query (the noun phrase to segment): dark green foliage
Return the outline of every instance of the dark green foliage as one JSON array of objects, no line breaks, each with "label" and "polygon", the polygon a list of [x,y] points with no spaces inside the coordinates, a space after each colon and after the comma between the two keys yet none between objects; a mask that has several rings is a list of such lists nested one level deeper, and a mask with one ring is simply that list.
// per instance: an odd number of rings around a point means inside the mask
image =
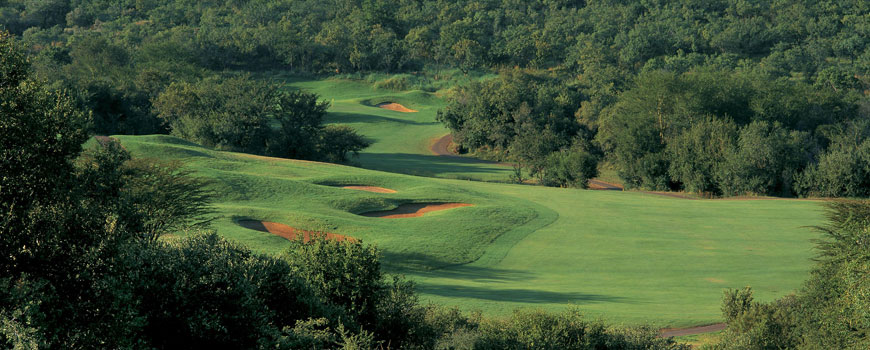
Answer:
[{"label": "dark green foliage", "polygon": [[867,332],[870,327],[870,284],[866,277],[870,268],[870,236],[867,231],[870,226],[870,204],[866,201],[833,201],[828,212],[829,224],[818,229],[824,234],[824,238],[817,243],[820,253],[817,265],[813,271],[803,293],[799,296],[805,309],[801,315],[802,321],[799,332],[808,348],[829,348],[860,349],[870,346],[870,337]]},{"label": "dark green foliage", "polygon": [[712,193],[721,191],[719,183],[730,180],[732,175],[724,170],[726,159],[734,150],[737,137],[737,128],[733,121],[711,118],[699,122],[669,142],[666,149],[668,156],[671,160],[669,171],[673,181],[681,183],[686,191],[699,193],[704,192]]},{"label": "dark green foliage", "polygon": [[599,323],[587,321],[577,312],[566,312],[559,314],[550,314],[538,311],[517,311],[507,320],[492,320],[481,323],[479,338],[475,341],[474,349],[617,349],[641,348],[646,349],[689,349],[687,345],[676,344],[672,339],[658,338],[655,329],[639,329],[609,330]]},{"label": "dark green foliage", "polygon": [[[483,149],[505,150],[519,137],[534,137],[534,133],[550,132],[554,142],[563,143],[570,143],[571,138],[577,134],[580,128],[574,121],[573,115],[580,98],[579,94],[555,79],[545,76],[517,70],[507,70],[497,79],[473,84],[454,93],[447,108],[439,113],[438,118],[454,131],[455,141],[462,147],[471,151]],[[558,149],[559,144],[550,146]],[[534,144],[529,141],[525,144]]]},{"label": "dark green foliage", "polygon": [[78,38],[72,47],[54,47],[54,54],[37,61],[38,73],[42,79],[62,79],[63,86],[71,91],[84,109],[94,112],[91,128],[94,133],[108,135],[119,133],[138,134],[165,132],[160,122],[151,111],[150,99],[155,97],[151,91],[152,87],[144,86],[133,70],[134,63],[130,53],[126,48],[100,35],[89,35]]},{"label": "dark green foliage", "polygon": [[356,243],[329,241],[317,238],[310,243],[295,242],[281,257],[290,267],[294,275],[301,276],[319,298],[328,306],[340,311],[332,317],[345,323],[339,324],[354,329],[359,326],[373,333],[374,339],[397,348],[428,343],[433,341],[423,321],[424,310],[418,306],[413,284],[397,277],[386,279],[380,268],[380,253],[376,248]]},{"label": "dark green foliage", "polygon": [[[804,158],[804,164],[772,164],[782,177],[792,170],[811,169],[800,181],[797,193],[792,180],[754,180],[753,184],[709,184],[709,166],[672,165],[667,144],[707,117],[732,120],[740,128],[756,120],[779,124],[788,132],[807,132],[810,140],[821,140],[817,129],[865,118],[870,68],[870,35],[866,23],[870,7],[863,1],[815,2],[777,1],[600,1],[379,1],[337,0],[327,3],[311,0],[226,1],[20,0],[0,2],[0,26],[20,36],[34,56],[35,72],[54,86],[68,87],[78,104],[94,113],[90,128],[97,134],[134,134],[170,132],[156,115],[164,113],[152,103],[172,84],[196,86],[205,77],[236,71],[289,71],[306,75],[379,72],[404,73],[412,77],[454,68],[468,74],[475,70],[533,69],[559,77],[558,83],[506,71],[500,83],[486,83],[459,90],[457,104],[480,105],[477,109],[448,106],[443,118],[467,151],[514,162],[541,182],[545,160],[552,153],[573,147],[572,134],[579,133],[585,148],[613,164],[628,188],[679,189],[719,194],[816,195],[849,196],[861,191],[817,187],[826,171],[814,169],[828,145],[787,159]],[[283,130],[288,137],[273,139],[269,146],[250,144],[272,125],[253,114],[233,108],[271,96],[253,96],[253,89],[227,97],[227,107],[177,119],[175,133],[226,148],[288,157],[340,161],[363,145],[359,138],[343,132],[326,132],[343,140],[326,148],[308,130]],[[392,89],[409,89],[405,79],[393,79],[378,85]],[[832,150],[826,159],[841,158],[842,150]],[[599,143],[592,148],[584,143],[594,137]]]},{"label": "dark green foliage", "polygon": [[298,242],[281,256],[299,276],[304,276],[308,284],[314,287],[318,297],[330,304],[347,311],[351,319],[365,325],[371,325],[377,317],[376,303],[384,293],[383,276],[380,269],[379,254],[373,247],[356,244],[331,241],[321,239],[309,244]]},{"label": "dark green foliage", "polygon": [[550,154],[546,160],[546,164],[543,170],[542,184],[549,186],[587,188],[588,180],[597,176],[598,157],[582,150],[567,150]]},{"label": "dark green foliage", "polygon": [[0,88],[7,89],[15,87],[27,78],[28,72],[30,65],[27,61],[26,55],[20,47],[20,43],[13,39],[9,33],[4,31],[0,31],[0,70]]},{"label": "dark green foliage", "polygon": [[824,153],[820,154],[818,163],[809,166],[807,170],[799,176],[797,181],[798,193],[805,196],[842,197],[865,197],[870,196],[870,150],[870,123],[866,120],[859,120],[854,122],[837,124],[821,130],[830,144]]},{"label": "dark green foliage", "polygon": [[170,126],[173,134],[191,141],[211,147],[254,153],[264,153],[265,143],[270,133],[269,121],[267,115],[271,97],[273,92],[267,84],[253,81],[246,77],[240,77],[223,80],[207,79],[194,84],[182,83],[171,84],[155,101],[154,105],[157,115]]},{"label": "dark green foliage", "polygon": [[[453,131],[454,140],[462,149],[509,160],[515,163],[518,170],[523,169],[543,182],[545,177],[549,177],[547,183],[553,185],[581,185],[586,180],[581,178],[589,175],[588,167],[565,169],[565,167],[586,166],[592,158],[583,150],[588,148],[589,130],[576,122],[574,115],[576,107],[579,103],[581,95],[571,87],[552,77],[518,70],[505,71],[498,79],[473,84],[454,93],[446,109],[439,112],[438,118]],[[579,152],[584,154],[563,158],[550,155],[561,153]]]},{"label": "dark green foliage", "polygon": [[275,92],[273,117],[280,123],[281,132],[275,135],[274,146],[270,148],[270,153],[288,158],[303,159],[310,158],[317,152],[318,142],[317,138],[321,132],[323,119],[329,106],[328,102],[317,100],[317,95],[295,90],[288,92]]},{"label": "dark green foliage", "polygon": [[[239,67],[259,69],[265,66],[313,72],[414,70],[423,65],[449,65],[465,70],[477,67],[572,68],[604,64],[606,68],[630,73],[651,61],[683,57],[700,57],[701,61],[734,58],[764,61],[768,69],[784,76],[790,71],[812,74],[844,61],[849,72],[856,73],[868,45],[864,17],[868,7],[860,2],[812,3],[796,5],[792,3],[722,1],[709,4],[692,1],[652,2],[616,2],[532,1],[522,3],[468,0],[451,2],[423,1],[333,1],[326,6],[313,0],[297,1],[231,2],[213,1],[193,2],[32,0],[0,3],[0,24],[18,35],[57,27],[72,30],[63,36],[77,36],[83,32],[110,29],[123,33],[132,46],[180,28],[198,28],[187,49],[197,64],[216,69]],[[595,62],[587,56],[594,51]]]},{"label": "dark green foliage", "polygon": [[[812,92],[808,84],[780,82],[770,85],[733,73],[710,71],[691,72],[680,74],[659,71],[641,74],[635,87],[621,95],[616,103],[602,112],[597,139],[628,186],[654,189],[681,188],[688,191],[730,196],[744,194],[790,196],[809,190],[794,188],[802,171],[815,163],[814,153],[819,149],[812,136],[826,129],[833,123],[859,117],[845,98],[832,96],[824,92]],[[804,189],[819,188],[810,180],[803,180]]]},{"label": "dark green foliage", "polygon": [[288,265],[274,259],[255,256],[247,249],[228,242],[213,234],[195,236],[175,244],[158,244],[140,248],[132,258],[138,280],[133,288],[143,323],[138,337],[159,348],[186,348],[206,345],[212,347],[253,348],[277,331],[274,327],[317,315],[320,310],[319,303],[307,285],[295,277]]},{"label": "dark green foliage", "polygon": [[704,348],[709,349],[743,349],[750,350],[773,349],[792,349],[798,347],[800,336],[797,332],[795,326],[798,321],[799,304],[794,296],[788,296],[768,304],[753,302],[751,288],[747,287],[742,290],[726,290],[723,304],[723,312],[728,323],[728,327],[723,336],[724,341]]},{"label": "dark green foliage", "polygon": [[206,226],[210,220],[209,215],[212,211],[208,205],[214,195],[208,188],[209,183],[205,180],[193,176],[192,172],[184,169],[180,163],[162,163],[148,160],[132,159],[122,166],[127,172],[124,179],[126,186],[121,190],[126,204],[135,210],[135,216],[143,219],[138,231],[150,240],[156,240],[163,235]]},{"label": "dark green foliage", "polygon": [[789,131],[777,123],[770,123],[762,121],[751,123],[741,128],[733,153],[727,155],[723,166],[720,188],[725,195],[746,194],[757,194],[787,196],[792,195],[792,187],[795,176],[800,172],[810,159],[808,154],[811,148],[806,133],[795,131]]},{"label": "dark green foliage", "polygon": [[64,178],[46,175],[68,173],[71,169],[71,160],[76,157],[86,137],[84,126],[86,121],[83,114],[77,110],[69,97],[45,90],[41,85],[28,80],[29,65],[19,48],[19,44],[7,33],[0,31],[0,117],[0,175],[0,198],[5,205],[0,209],[4,212],[11,209],[26,209],[31,203],[47,199]]},{"label": "dark green foliage", "polygon": [[811,166],[800,176],[798,185],[800,193],[807,196],[832,197],[870,197],[870,145],[870,139],[855,147],[837,143],[829,147],[826,152],[819,156],[819,163]]},{"label": "dark green foliage", "polygon": [[337,163],[345,163],[358,156],[359,152],[371,145],[371,141],[359,134],[349,126],[341,125],[326,125],[320,132],[317,151],[318,159],[328,162]]}]

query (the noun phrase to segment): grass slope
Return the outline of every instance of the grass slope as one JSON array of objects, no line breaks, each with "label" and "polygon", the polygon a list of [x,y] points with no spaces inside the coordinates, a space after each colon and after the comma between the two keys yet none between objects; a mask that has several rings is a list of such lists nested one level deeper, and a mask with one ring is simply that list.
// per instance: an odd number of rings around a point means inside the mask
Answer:
[{"label": "grass slope", "polygon": [[[183,161],[200,174],[213,179],[221,195],[218,201],[219,218],[214,227],[222,234],[264,253],[277,253],[287,245],[280,237],[239,227],[234,221],[246,218],[273,221],[304,229],[323,230],[359,238],[383,248],[386,267],[416,280],[424,300],[478,310],[495,316],[519,307],[554,309],[575,307],[613,322],[636,323],[646,322],[661,326],[687,326],[721,321],[719,304],[722,288],[752,285],[760,299],[767,300],[793,291],[806,278],[814,233],[804,226],[821,223],[821,208],[816,202],[788,200],[739,200],[694,201],[630,192],[589,191],[417,177],[328,164],[278,159],[210,150],[169,136],[120,136],[123,145],[136,156]],[[365,211],[390,209],[404,202],[471,202],[474,206],[427,214],[419,218],[389,220],[358,216]],[[398,154],[416,155],[412,146],[417,138],[400,133],[440,128],[436,125],[421,125],[390,121],[362,132],[395,144]],[[310,83],[313,88],[335,89],[337,97],[352,101],[358,88],[341,81]],[[469,169],[452,163],[448,172],[423,157],[417,159],[419,168],[441,176],[466,173]],[[393,158],[377,160],[385,146],[377,144],[363,165],[386,168],[406,166]],[[370,193],[327,186],[339,184],[372,185],[398,190],[393,194]],[[373,111],[374,115],[387,112],[392,119],[411,118],[392,111]],[[421,111],[435,107],[402,101]],[[374,92],[358,99],[376,99]],[[361,105],[350,109],[374,108]]]}]

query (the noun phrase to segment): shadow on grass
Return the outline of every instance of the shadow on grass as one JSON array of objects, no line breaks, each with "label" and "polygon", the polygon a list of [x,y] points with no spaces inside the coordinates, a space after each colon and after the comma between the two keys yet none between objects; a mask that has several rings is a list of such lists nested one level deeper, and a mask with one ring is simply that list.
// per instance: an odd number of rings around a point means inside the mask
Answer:
[{"label": "shadow on grass", "polygon": [[439,285],[420,283],[417,287],[417,291],[423,294],[427,294],[455,298],[464,298],[506,302],[529,303],[561,303],[586,304],[604,302],[627,302],[625,298],[612,296],[571,292],[557,292],[531,289],[478,287],[453,285]]},{"label": "shadow on grass", "polygon": [[616,302],[627,303],[628,299],[620,297],[572,292],[557,292],[525,288],[501,288],[500,284],[509,282],[514,283],[530,280],[534,275],[526,271],[450,264],[436,257],[418,253],[399,253],[384,251],[383,256],[387,269],[392,273],[400,273],[421,278],[439,278],[459,280],[480,283],[492,283],[492,287],[454,285],[419,282],[416,289],[419,293],[455,298],[464,298],[508,302],[531,303],[565,303],[580,304],[600,302]]},{"label": "shadow on grass", "polygon": [[413,120],[394,118],[379,115],[358,113],[340,112],[329,112],[325,122],[330,123],[381,123],[390,122],[411,125],[434,125],[441,123],[436,121],[428,122],[421,122]]},{"label": "shadow on grass", "polygon": [[533,276],[525,271],[493,268],[472,266],[465,264],[461,265],[453,264],[425,254],[415,253],[395,253],[383,251],[383,257],[390,271],[408,275],[429,278],[443,278],[458,279],[479,282],[494,282],[498,283],[527,280]]},{"label": "shadow on grass", "polygon": [[363,166],[371,169],[395,172],[413,175],[430,176],[448,173],[460,173],[481,174],[504,175],[506,179],[510,172],[510,168],[500,166],[493,162],[488,162],[470,158],[458,157],[446,157],[442,156],[400,153],[362,153],[359,159]]}]

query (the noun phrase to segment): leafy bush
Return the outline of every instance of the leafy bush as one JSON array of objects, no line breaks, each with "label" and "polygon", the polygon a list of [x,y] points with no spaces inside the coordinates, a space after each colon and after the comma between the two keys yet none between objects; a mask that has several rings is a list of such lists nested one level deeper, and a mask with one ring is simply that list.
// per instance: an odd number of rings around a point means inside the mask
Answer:
[{"label": "leafy bush", "polygon": [[348,126],[342,125],[326,125],[321,131],[317,149],[318,159],[329,162],[338,163],[346,163],[352,158],[358,157],[360,151],[366,148],[372,144],[370,140],[357,133],[355,130]]},{"label": "leafy bush", "polygon": [[582,150],[572,149],[552,153],[547,157],[546,164],[543,170],[542,184],[549,186],[568,187],[586,188],[589,180],[597,176],[598,164],[598,157]]},{"label": "leafy bush", "polygon": [[585,321],[579,312],[574,311],[552,314],[539,311],[516,311],[509,319],[484,321],[480,326],[480,337],[475,344],[474,349],[575,349],[579,350],[594,349],[658,349],[667,350],[689,349],[688,345],[677,344],[671,339],[659,338],[655,329],[608,330],[600,323]]}]

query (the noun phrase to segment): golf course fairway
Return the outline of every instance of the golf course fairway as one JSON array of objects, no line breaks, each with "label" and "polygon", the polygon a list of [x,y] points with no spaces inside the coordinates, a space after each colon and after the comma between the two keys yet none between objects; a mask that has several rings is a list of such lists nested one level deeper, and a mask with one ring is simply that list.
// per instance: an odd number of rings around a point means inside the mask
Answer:
[{"label": "golf course fairway", "polygon": [[[588,315],[624,325],[645,323],[661,327],[682,327],[722,322],[720,303],[723,289],[752,285],[757,300],[768,301],[794,291],[805,280],[814,254],[812,240],[820,235],[809,227],[823,223],[824,210],[819,200],[691,200],[630,191],[599,191],[507,184],[510,167],[467,158],[438,156],[431,152],[432,141],[448,133],[435,116],[444,103],[436,94],[419,91],[377,91],[364,82],[331,79],[288,81],[288,87],[313,91],[332,104],[327,121],[349,125],[375,142],[356,159],[357,167],[256,156],[212,150],[171,136],[115,136],[134,156],[181,161],[198,175],[212,180],[217,195],[217,216],[212,229],[263,254],[277,254],[289,244],[283,237],[239,225],[247,219],[276,223],[307,232],[328,232],[379,246],[386,270],[414,280],[423,301],[482,311],[486,315],[504,315],[518,308],[564,309],[577,308]],[[423,206],[453,204],[411,217],[389,218],[359,215],[412,205]],[[418,112],[406,112],[377,107],[390,102]]]}]

